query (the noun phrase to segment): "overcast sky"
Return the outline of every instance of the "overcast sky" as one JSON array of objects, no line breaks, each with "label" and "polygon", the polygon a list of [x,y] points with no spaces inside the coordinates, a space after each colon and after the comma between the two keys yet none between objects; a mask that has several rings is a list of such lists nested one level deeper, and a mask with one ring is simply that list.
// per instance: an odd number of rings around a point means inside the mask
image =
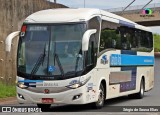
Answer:
[{"label": "overcast sky", "polygon": [[[85,6],[88,8],[92,8],[107,9],[122,7],[126,7],[129,3],[131,3],[133,0],[57,0],[57,3],[60,3],[65,5],[71,7],[75,8],[84,7],[84,1],[85,1]],[[137,0],[131,5],[143,5],[149,2],[151,0]],[[158,33],[160,33],[160,27],[152,27],[153,32]],[[160,4],[160,0],[154,0],[149,4],[158,3]],[[55,0],[51,0],[49,1],[53,1]]]},{"label": "overcast sky", "polygon": [[[84,1],[85,1],[86,7],[94,8],[107,9],[111,8],[124,7],[126,6],[134,0],[58,0],[56,1],[59,3],[61,3],[70,7],[84,7]],[[135,5],[143,5],[150,1],[151,0],[137,0],[132,4]],[[160,0],[154,0],[150,3],[160,3]]]}]

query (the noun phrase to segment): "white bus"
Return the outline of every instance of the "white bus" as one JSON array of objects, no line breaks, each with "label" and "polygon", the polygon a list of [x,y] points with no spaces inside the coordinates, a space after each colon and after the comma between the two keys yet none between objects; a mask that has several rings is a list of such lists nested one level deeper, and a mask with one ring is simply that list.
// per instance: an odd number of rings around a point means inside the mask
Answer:
[{"label": "white bus", "polygon": [[19,103],[33,103],[38,105],[38,107],[45,108],[49,108],[53,104],[83,104],[92,103],[95,108],[102,108],[105,100],[121,96],[129,95],[130,97],[139,98],[143,98],[145,92],[151,90],[154,84],[154,59],[153,38],[151,30],[148,28],[137,24],[129,20],[111,13],[102,10],[96,9],[81,8],[75,9],[64,8],[62,9],[52,9],[39,11],[28,16],[25,20],[20,31],[11,33],[6,39],[6,51],[10,51],[11,47],[11,42],[14,37],[19,36],[19,39],[17,55],[17,97]]}]

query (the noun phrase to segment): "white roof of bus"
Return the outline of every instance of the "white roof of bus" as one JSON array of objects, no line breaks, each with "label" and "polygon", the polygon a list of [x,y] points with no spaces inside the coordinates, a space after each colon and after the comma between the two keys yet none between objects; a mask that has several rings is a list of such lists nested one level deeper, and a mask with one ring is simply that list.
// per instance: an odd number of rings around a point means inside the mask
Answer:
[{"label": "white roof of bus", "polygon": [[146,27],[136,24],[136,23],[124,18],[109,12],[97,9],[85,8],[79,8],[75,9],[67,8],[61,8],[57,9],[51,9],[39,11],[35,13],[32,14],[26,18],[25,22],[32,23],[61,23],[74,22],[78,22],[87,21],[93,17],[95,16],[102,15],[104,16],[111,20],[116,20],[117,24],[120,20],[134,25],[135,27],[136,28],[148,31],[151,31],[150,28]]}]

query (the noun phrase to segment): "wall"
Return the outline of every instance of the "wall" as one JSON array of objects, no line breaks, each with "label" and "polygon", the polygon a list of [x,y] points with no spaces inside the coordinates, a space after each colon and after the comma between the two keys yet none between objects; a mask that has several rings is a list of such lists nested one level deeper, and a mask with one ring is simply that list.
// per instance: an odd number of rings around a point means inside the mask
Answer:
[{"label": "wall", "polygon": [[160,7],[157,7],[153,8],[149,8],[152,10],[152,14],[144,14],[142,13],[142,9],[137,10],[133,10],[127,11],[127,10],[123,12],[112,12],[114,13],[128,19],[133,21],[141,25],[146,26],[160,26]]},{"label": "wall", "polygon": [[12,49],[10,53],[6,53],[5,50],[5,40],[8,34],[15,31],[20,30],[23,20],[29,15],[37,11],[45,9],[54,8],[56,8],[67,7],[60,4],[56,4],[48,2],[44,0],[0,0],[0,80],[9,84],[11,83],[15,83],[16,73],[16,58],[17,52],[16,54],[17,48],[17,40],[19,39],[14,39],[12,45]]}]

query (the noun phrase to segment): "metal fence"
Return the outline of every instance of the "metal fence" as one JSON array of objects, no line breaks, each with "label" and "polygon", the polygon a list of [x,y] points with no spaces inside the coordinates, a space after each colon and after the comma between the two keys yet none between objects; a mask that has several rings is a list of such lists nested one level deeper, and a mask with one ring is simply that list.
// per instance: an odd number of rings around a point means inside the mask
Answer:
[{"label": "metal fence", "polygon": [[[140,10],[145,6],[143,5],[138,5],[136,6],[132,6],[128,7],[125,11],[131,11],[136,10]],[[107,9],[103,9],[109,12],[122,12],[123,11],[125,7],[121,7],[119,8]],[[145,7],[146,8],[152,8],[154,11],[154,8],[156,8],[160,7],[160,3],[153,3],[155,4],[150,4]]]}]

